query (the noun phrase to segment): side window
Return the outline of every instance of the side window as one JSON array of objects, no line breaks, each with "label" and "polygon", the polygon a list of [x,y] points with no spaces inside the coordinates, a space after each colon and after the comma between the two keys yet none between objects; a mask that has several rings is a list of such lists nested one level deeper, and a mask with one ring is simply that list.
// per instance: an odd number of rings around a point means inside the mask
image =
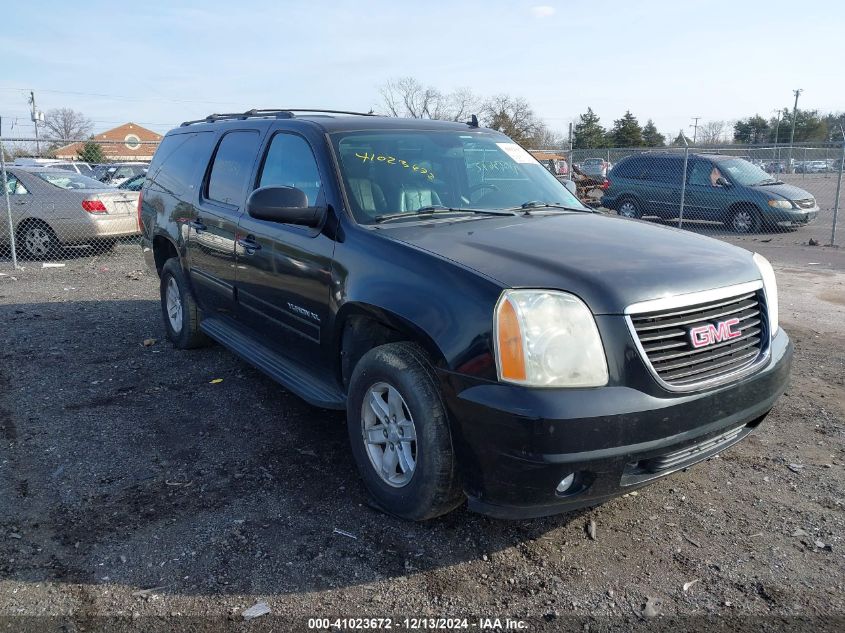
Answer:
[{"label": "side window", "polygon": [[712,165],[706,162],[700,161],[695,161],[692,165],[690,169],[688,181],[690,185],[700,185],[711,186],[711,173],[713,169]]},{"label": "side window", "polygon": [[224,135],[215,154],[207,187],[207,197],[212,200],[232,205],[241,205],[245,185],[254,164],[260,138],[258,131],[252,130],[230,132]]},{"label": "side window", "polygon": [[258,186],[284,186],[297,188],[305,192],[309,206],[315,206],[321,186],[320,177],[315,157],[310,147],[305,139],[295,134],[279,133],[273,137],[264,162]]},{"label": "side window", "polygon": [[10,195],[25,195],[29,193],[22,183],[13,175],[7,172],[7,190]]},{"label": "side window", "polygon": [[212,133],[194,133],[190,134],[178,134],[165,137],[155,154],[149,171],[158,187],[175,196],[179,196],[188,190],[193,176],[196,172],[198,162],[207,160],[207,156],[214,137]]},{"label": "side window", "polygon": [[653,159],[647,167],[648,180],[663,183],[681,185],[682,177],[682,167],[683,163],[680,160],[672,158],[661,158],[659,159]]}]

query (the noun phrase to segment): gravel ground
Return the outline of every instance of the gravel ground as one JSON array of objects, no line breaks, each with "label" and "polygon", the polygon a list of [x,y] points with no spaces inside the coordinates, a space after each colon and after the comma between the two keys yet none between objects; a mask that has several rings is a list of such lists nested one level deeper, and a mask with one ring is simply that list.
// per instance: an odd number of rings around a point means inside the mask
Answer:
[{"label": "gravel ground", "polygon": [[[58,269],[29,263],[23,272],[0,267],[0,527],[0,630],[306,630],[308,617],[467,616],[470,629],[481,630],[479,618],[522,618],[527,630],[622,630],[664,628],[843,630],[845,620],[845,254],[841,249],[806,246],[806,229],[770,240],[764,235],[734,240],[772,257],[781,278],[781,321],[797,345],[793,384],[760,429],[722,455],[592,510],[534,521],[501,522],[459,510],[435,521],[411,525],[371,509],[349,453],[342,414],[311,408],[220,347],[178,352],[164,340],[156,278],[144,269],[132,245],[121,245],[111,257],[71,257]],[[263,600],[272,614],[245,622],[241,612]]]}]

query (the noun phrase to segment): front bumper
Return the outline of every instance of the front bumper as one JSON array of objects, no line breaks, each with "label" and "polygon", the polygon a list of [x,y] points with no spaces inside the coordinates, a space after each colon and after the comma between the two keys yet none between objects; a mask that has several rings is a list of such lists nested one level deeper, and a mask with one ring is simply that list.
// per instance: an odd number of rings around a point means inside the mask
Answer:
[{"label": "front bumper", "polygon": [[819,206],[815,206],[808,209],[776,210],[773,209],[768,211],[767,220],[772,224],[783,227],[800,226],[806,225],[817,217],[819,210]]},{"label": "front bumper", "polygon": [[[770,345],[771,357],[766,367],[735,383],[699,393],[657,395],[626,386],[611,386],[593,389],[532,389],[501,383],[475,383],[454,374],[443,375],[444,392],[453,423],[453,439],[471,509],[500,518],[527,518],[549,515],[586,506],[595,505],[702,460],[741,440],[762,421],[787,386],[792,358],[792,345],[784,331],[780,330]],[[556,492],[557,484],[570,473],[576,473],[575,482],[563,495]]]}]

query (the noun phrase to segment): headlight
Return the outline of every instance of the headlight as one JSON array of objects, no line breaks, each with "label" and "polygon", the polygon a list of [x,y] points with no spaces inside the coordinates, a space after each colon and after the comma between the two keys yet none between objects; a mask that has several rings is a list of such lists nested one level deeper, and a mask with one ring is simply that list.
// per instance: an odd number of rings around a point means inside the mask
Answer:
[{"label": "headlight", "polygon": [[595,387],[607,384],[608,377],[607,363],[603,347],[592,313],[580,299],[568,293],[542,290],[505,290],[496,306],[495,321],[495,343],[499,380],[537,387]]},{"label": "headlight", "polygon": [[768,200],[768,204],[770,207],[782,209],[792,209],[793,205],[791,201],[783,199],[771,199],[773,200]]},{"label": "headlight", "polygon": [[771,338],[775,336],[779,326],[778,299],[777,286],[774,270],[768,260],[760,254],[755,253],[753,259],[759,270],[763,283],[766,300],[769,322],[769,327]]}]

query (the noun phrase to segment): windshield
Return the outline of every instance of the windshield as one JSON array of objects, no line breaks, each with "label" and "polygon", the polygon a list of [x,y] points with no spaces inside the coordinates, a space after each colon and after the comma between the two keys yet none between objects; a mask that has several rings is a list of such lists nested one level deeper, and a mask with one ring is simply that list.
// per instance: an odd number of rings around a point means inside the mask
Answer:
[{"label": "windshield", "polygon": [[66,190],[85,189],[109,189],[112,188],[94,179],[71,172],[57,170],[48,172],[46,171],[35,173],[38,177],[52,185]]},{"label": "windshield", "polygon": [[771,176],[759,167],[743,159],[731,159],[727,160],[719,161],[716,164],[720,172],[727,177],[730,182],[746,186],[759,184],[774,180]]},{"label": "windshield", "polygon": [[427,209],[443,208],[458,212],[462,209],[490,210],[509,209],[531,202],[533,213],[540,204],[560,205],[588,211],[559,181],[527,152],[504,135],[478,131],[422,131],[399,130],[337,133],[331,136],[340,164],[343,180],[357,222],[370,224],[387,215],[408,213],[410,218]]}]

